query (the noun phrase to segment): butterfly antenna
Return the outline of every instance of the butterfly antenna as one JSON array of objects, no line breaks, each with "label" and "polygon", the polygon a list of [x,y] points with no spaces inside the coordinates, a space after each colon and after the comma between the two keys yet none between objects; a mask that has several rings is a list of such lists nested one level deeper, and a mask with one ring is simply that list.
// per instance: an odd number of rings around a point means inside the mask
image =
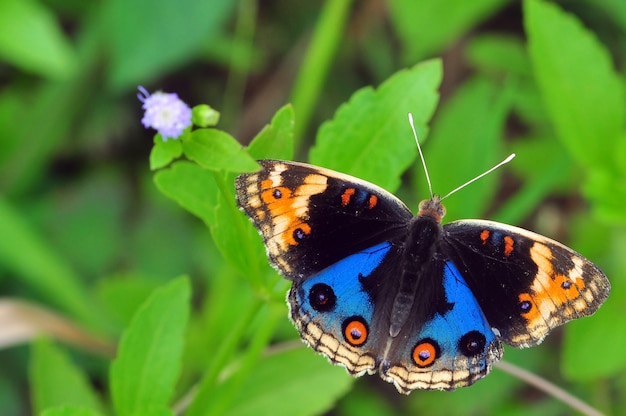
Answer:
[{"label": "butterfly antenna", "polygon": [[469,181],[454,189],[440,199],[443,200],[458,191],[472,183],[485,176],[507,163],[511,161],[516,155],[512,153],[504,160],[488,170],[477,176]]},{"label": "butterfly antenna", "polygon": [[409,122],[414,135],[415,140],[419,153],[424,170],[429,189],[430,196],[432,199],[433,195],[432,187],[428,171],[420,144],[418,138],[414,124],[413,118],[411,113],[408,113]]}]

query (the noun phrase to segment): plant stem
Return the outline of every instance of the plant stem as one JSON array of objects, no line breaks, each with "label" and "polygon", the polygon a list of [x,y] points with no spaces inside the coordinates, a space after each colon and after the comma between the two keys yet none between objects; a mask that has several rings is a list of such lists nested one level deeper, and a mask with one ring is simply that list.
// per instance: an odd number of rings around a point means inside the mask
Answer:
[{"label": "plant stem", "polygon": [[602,416],[602,413],[566,391],[545,379],[540,377],[535,374],[514,365],[508,362],[502,361],[495,364],[496,367],[535,387],[548,395],[553,397],[567,405],[573,409],[583,414],[591,416]]},{"label": "plant stem", "polygon": [[[191,400],[191,404],[188,410],[185,414],[188,416],[200,416],[206,414],[206,410],[212,408],[216,399],[212,394],[214,390],[220,371],[224,368],[228,359],[236,350],[244,334],[249,330],[251,322],[264,304],[260,299],[254,298],[246,310],[242,312],[237,322],[230,333],[222,343],[216,355],[214,356],[209,368],[205,374],[203,379],[194,391],[189,394],[194,396]],[[181,411],[180,404],[176,408]],[[189,398],[182,399],[186,402]]]},{"label": "plant stem", "polygon": [[294,141],[296,150],[301,140],[301,136],[306,130],[310,122],[311,117],[328,73],[331,62],[342,39],[344,30],[352,0],[329,0],[325,3],[314,32],[312,36],[310,46],[303,60],[300,71],[295,82],[291,99],[296,112],[296,122],[294,128]]}]

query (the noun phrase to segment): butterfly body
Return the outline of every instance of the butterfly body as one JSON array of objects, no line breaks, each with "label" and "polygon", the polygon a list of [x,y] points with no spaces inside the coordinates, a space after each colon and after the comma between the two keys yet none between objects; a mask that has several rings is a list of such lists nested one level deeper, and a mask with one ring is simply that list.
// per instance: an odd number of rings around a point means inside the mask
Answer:
[{"label": "butterfly body", "polygon": [[608,295],[610,287],[605,275],[587,259],[557,242],[526,230],[490,221],[467,220],[441,225],[445,210],[436,196],[421,203],[417,217],[397,198],[381,188],[353,177],[310,165],[292,162],[263,160],[261,172],[241,175],[236,180],[238,204],[261,232],[271,264],[293,283],[288,298],[291,318],[306,343],[355,376],[378,372],[384,380],[394,383],[400,392],[407,393],[415,389],[451,389],[469,385],[486,375],[502,355],[502,342],[518,347],[537,345],[551,329],[567,321],[593,313]]}]

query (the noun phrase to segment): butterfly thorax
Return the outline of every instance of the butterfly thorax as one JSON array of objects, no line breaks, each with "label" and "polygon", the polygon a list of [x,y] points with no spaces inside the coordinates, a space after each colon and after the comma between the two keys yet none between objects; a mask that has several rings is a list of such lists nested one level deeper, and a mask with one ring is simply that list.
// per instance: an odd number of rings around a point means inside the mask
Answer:
[{"label": "butterfly thorax", "polygon": [[420,202],[419,214],[411,220],[404,246],[400,269],[400,277],[398,282],[397,291],[391,311],[389,332],[391,337],[396,337],[400,332],[415,309],[414,303],[418,292],[423,292],[427,288],[434,288],[432,282],[425,281],[426,276],[430,276],[434,264],[435,256],[443,231],[441,219],[445,214],[445,210],[438,197]]}]

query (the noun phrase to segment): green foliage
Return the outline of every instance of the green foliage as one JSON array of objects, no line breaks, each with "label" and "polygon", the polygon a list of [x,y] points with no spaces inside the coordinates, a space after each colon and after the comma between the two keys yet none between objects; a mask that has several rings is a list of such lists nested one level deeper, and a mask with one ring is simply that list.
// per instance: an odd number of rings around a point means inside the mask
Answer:
[{"label": "green foliage", "polygon": [[[470,179],[493,166],[495,162],[505,158],[502,139],[506,116],[509,112],[512,93],[512,87],[507,84],[503,86],[486,79],[477,78],[466,81],[449,100],[441,111],[433,126],[433,135],[429,138],[425,154],[426,161],[446,160],[453,148],[456,155],[453,168],[447,163],[429,164],[429,170],[435,193],[445,194],[459,185],[459,178]],[[459,218],[463,216],[474,218],[483,214],[495,196],[497,190],[495,186],[498,180],[497,173],[485,178],[474,184],[459,197],[454,197],[445,201],[448,218]],[[416,164],[415,171],[421,179],[423,168]],[[464,198],[465,193],[471,193],[472,198]]]},{"label": "green foliage", "polygon": [[229,0],[212,0],[210,6],[203,0],[164,1],[138,0],[131,1],[115,0],[103,3],[98,29],[104,31],[107,46],[110,51],[112,67],[108,74],[108,81],[114,89],[132,88],[138,83],[153,79],[156,73],[178,67],[196,55],[204,43],[210,42],[220,35],[220,29],[223,23],[229,17],[235,3]]},{"label": "green foliage", "polygon": [[37,414],[49,408],[68,406],[79,408],[90,409],[95,414],[102,414],[102,406],[88,382],[85,375],[80,369],[70,362],[66,355],[49,341],[41,339],[34,342],[30,367],[30,378],[33,408]]},{"label": "green foliage", "polygon": [[76,57],[73,48],[64,36],[61,28],[52,12],[35,1],[29,0],[5,0],[0,5],[0,25],[3,29],[0,33],[0,55],[3,61],[8,61],[26,71],[35,73],[41,76],[53,79],[66,79],[73,75]]},{"label": "green foliage", "polygon": [[502,0],[477,0],[470,2],[462,0],[423,0],[418,2],[409,0],[392,0],[390,3],[393,20],[399,35],[403,40],[407,60],[413,61],[422,59],[432,53],[440,50],[460,37],[469,29],[500,9],[506,2]]},{"label": "green foliage", "polygon": [[537,81],[550,118],[559,137],[570,152],[582,166],[619,172],[615,159],[624,127],[624,95],[621,82],[614,70],[609,54],[598,42],[594,35],[585,29],[577,19],[564,13],[554,5],[534,0],[525,2],[525,24],[529,39],[529,51]]},{"label": "green foliage", "polygon": [[45,295],[49,302],[57,305],[84,322],[93,325],[97,324],[100,318],[96,314],[87,300],[84,287],[78,276],[64,260],[56,255],[52,247],[48,246],[45,242],[7,201],[0,199],[0,230],[4,238],[0,238],[0,255],[6,268],[16,271],[20,281],[34,290]]},{"label": "green foliage", "polygon": [[154,292],[146,302],[139,308],[132,321],[121,337],[116,359],[112,362],[110,376],[112,401],[117,415],[156,414],[174,414],[166,408],[172,399],[175,383],[179,374],[183,347],[183,336],[189,313],[190,289],[188,281],[183,278],[179,278]]},{"label": "green foliage", "polygon": [[[303,346],[297,346],[296,348],[273,352],[259,360],[254,370],[240,388],[232,406],[222,414],[236,416],[266,414],[281,414],[298,415],[321,414],[330,410],[336,401],[348,392],[353,380],[345,374],[344,369],[335,367],[328,370],[326,360],[319,355],[313,354]],[[302,404],[310,401],[310,393],[308,387],[312,385],[320,386],[317,395],[318,399],[305,406]],[[215,393],[219,394],[232,383],[228,382],[218,388]],[[290,369],[297,368],[303,370],[294,375]]]},{"label": "green foliage", "polygon": [[429,61],[393,75],[375,91],[366,87],[356,92],[349,101],[338,109],[334,118],[320,126],[315,145],[310,152],[311,163],[342,171],[376,183],[389,190],[396,190],[400,183],[400,176],[412,162],[417,152],[415,144],[405,138],[410,135],[407,115],[397,110],[398,107],[412,109],[419,134],[423,135],[426,130],[426,124],[432,115],[439,98],[437,90],[442,77],[442,69],[439,61]]},{"label": "green foliage", "polygon": [[[530,228],[568,244],[598,264],[612,280],[612,294],[595,316],[570,323],[529,351],[507,348],[504,359],[557,384],[607,414],[626,407],[626,398],[618,394],[624,383],[626,331],[620,323],[626,299],[624,251],[626,247],[626,77],[619,65],[626,60],[626,1],[610,0],[592,2],[420,0],[389,0],[384,13],[374,4],[344,0],[323,3],[278,1],[260,5],[253,0],[109,1],[94,5],[78,1],[0,1],[0,54],[6,66],[0,96],[0,282],[3,297],[22,298],[54,311],[115,348],[115,359],[84,346],[63,346],[48,337],[31,339],[29,349],[12,348],[11,316],[1,316],[0,413],[57,416],[109,415],[382,414],[570,414],[566,404],[530,389],[525,383],[498,369],[471,388],[450,392],[416,391],[406,398],[376,377],[353,378],[303,346],[288,319],[284,296],[289,284],[269,266],[260,236],[236,205],[233,183],[237,174],[257,170],[256,158],[303,160],[364,178],[398,194],[413,209],[428,192],[407,117],[412,112],[435,192],[445,194],[515,152],[513,162],[446,199],[447,222],[462,218],[488,218]],[[193,124],[175,141],[141,130],[136,84],[179,94],[188,103],[206,103],[194,107]]]}]

